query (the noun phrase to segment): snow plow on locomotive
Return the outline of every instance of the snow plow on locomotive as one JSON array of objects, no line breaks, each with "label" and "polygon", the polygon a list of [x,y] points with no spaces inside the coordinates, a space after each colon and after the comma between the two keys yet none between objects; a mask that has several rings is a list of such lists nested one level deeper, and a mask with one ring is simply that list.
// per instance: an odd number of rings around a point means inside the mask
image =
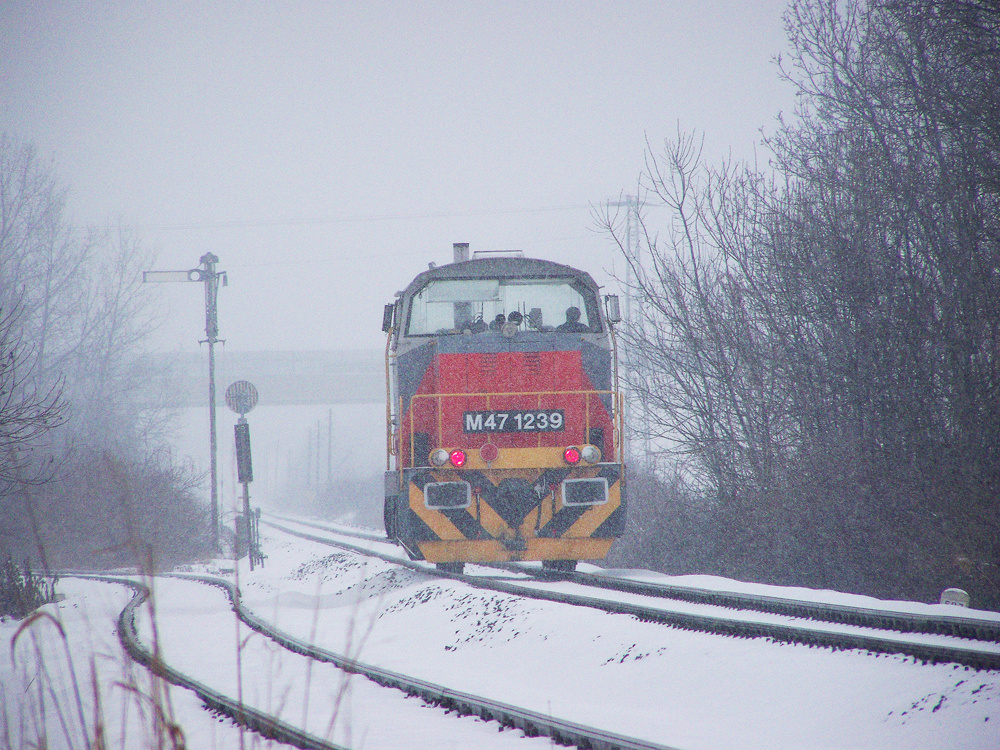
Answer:
[{"label": "snow plow on locomotive", "polygon": [[411,557],[435,563],[440,569],[461,572],[464,563],[540,560],[546,568],[571,570],[580,559],[602,559],[625,526],[625,476],[621,450],[621,400],[617,390],[613,323],[618,321],[617,297],[606,297],[602,306],[598,287],[588,273],[548,261],[509,256],[466,259],[468,246],[456,245],[456,262],[420,273],[385,311],[387,406],[387,453],[385,483],[385,523],[387,535],[402,545]]}]

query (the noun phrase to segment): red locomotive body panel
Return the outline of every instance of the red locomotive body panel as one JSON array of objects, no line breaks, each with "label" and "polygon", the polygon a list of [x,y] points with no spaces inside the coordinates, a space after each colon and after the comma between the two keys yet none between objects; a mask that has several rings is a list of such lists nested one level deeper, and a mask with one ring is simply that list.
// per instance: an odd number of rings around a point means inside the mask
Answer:
[{"label": "red locomotive body panel", "polygon": [[[563,447],[568,445],[589,442],[593,428],[601,429],[603,435],[611,436],[613,427],[611,415],[583,370],[580,350],[560,351],[442,354],[435,356],[420,382],[411,410],[404,411],[402,424],[413,432],[430,435],[430,448],[450,448],[477,449],[488,442],[503,448]],[[561,410],[564,418],[562,429],[525,432],[465,432],[463,417],[465,412],[491,410]],[[403,455],[402,466],[424,465],[427,456]]]}]

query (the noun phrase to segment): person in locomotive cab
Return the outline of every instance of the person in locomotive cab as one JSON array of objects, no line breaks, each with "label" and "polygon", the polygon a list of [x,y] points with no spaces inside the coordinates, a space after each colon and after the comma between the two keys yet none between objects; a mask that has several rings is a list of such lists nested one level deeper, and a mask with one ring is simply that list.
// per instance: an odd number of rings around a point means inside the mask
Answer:
[{"label": "person in locomotive cab", "polygon": [[537,307],[532,307],[527,316],[527,324],[529,328],[540,331],[543,330],[543,317],[541,308]]},{"label": "person in locomotive cab", "polygon": [[494,331],[499,331],[503,325],[506,321],[506,317],[503,313],[499,313],[495,318],[489,325],[489,330]]},{"label": "person in locomotive cab", "polygon": [[566,309],[566,322],[556,327],[556,330],[560,332],[573,332],[571,333],[587,332],[591,331],[590,327],[580,322],[581,312],[579,308],[572,306]]},{"label": "person in locomotive cab", "polygon": [[487,330],[487,325],[483,319],[481,314],[474,317],[474,315],[471,302],[455,302],[455,319],[456,321],[455,330],[460,333],[467,334],[476,334]]}]

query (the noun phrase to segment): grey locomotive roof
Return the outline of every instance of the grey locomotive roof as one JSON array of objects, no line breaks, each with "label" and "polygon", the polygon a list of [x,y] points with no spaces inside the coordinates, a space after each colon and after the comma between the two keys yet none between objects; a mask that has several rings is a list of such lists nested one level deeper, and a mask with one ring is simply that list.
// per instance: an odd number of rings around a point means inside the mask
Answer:
[{"label": "grey locomotive roof", "polygon": [[431,280],[444,279],[463,279],[517,277],[542,278],[560,278],[573,277],[595,292],[600,288],[588,273],[559,263],[538,259],[512,257],[514,258],[483,258],[453,263],[433,268],[419,274],[404,291],[405,296],[410,296]]}]

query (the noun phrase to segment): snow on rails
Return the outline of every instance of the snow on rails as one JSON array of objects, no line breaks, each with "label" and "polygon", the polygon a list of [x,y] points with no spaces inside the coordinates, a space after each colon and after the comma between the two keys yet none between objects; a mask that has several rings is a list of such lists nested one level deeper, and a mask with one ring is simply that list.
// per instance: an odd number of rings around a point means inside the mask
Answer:
[{"label": "snow on rails", "polygon": [[[471,586],[572,605],[590,607],[684,628],[732,636],[758,637],[837,649],[859,649],[877,653],[906,655],[930,663],[953,663],[978,669],[1000,670],[1000,619],[980,619],[954,614],[934,616],[805,600],[795,600],[766,595],[712,590],[690,586],[657,584],[582,572],[552,572],[524,566],[511,566],[518,577],[500,578],[494,575],[464,575],[430,569],[426,564],[408,561],[393,550],[378,549],[348,541],[344,537],[372,541],[372,533],[300,520],[298,529],[289,527],[287,516],[285,525],[269,521],[270,526],[313,541],[340,547],[426,572],[455,578]],[[594,595],[595,587],[610,593]]]}]

